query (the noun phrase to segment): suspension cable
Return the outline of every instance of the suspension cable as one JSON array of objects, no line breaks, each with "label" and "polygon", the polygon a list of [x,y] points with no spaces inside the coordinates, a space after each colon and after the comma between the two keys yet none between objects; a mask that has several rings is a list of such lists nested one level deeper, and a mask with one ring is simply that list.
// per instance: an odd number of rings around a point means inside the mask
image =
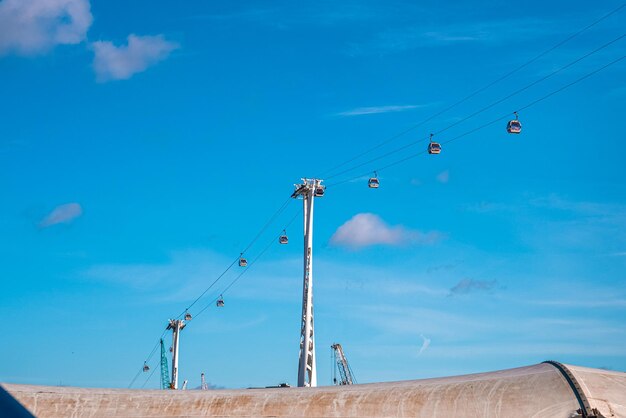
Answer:
[{"label": "suspension cable", "polygon": [[626,2],[622,4],[608,13],[559,42],[553,46],[542,52],[528,61],[493,81],[473,92],[456,102],[403,131],[396,134],[374,146],[351,158],[323,172],[322,176],[332,172],[380,148],[412,131],[463,103],[502,81],[543,57],[609,17],[617,13],[626,6]]},{"label": "suspension cable", "polygon": [[157,369],[157,367],[154,367],[152,371],[146,380],[142,385],[141,388],[143,389],[150,380],[156,371]]},{"label": "suspension cable", "polygon": [[[324,172],[327,173],[332,172],[362,157],[423,125],[427,122],[456,107],[531,64],[602,21],[624,8],[626,2],[615,9],[514,69],[419,123],[411,127],[346,161]],[[605,44],[526,86],[442,129],[434,133],[437,135],[493,107],[583,60],[622,39],[626,33]],[[593,71],[558,89],[553,91],[518,109],[520,111],[528,108],[576,84],[618,62],[626,57],[623,56]],[[268,220],[241,253],[242,256],[254,245],[272,223],[286,208],[291,200],[289,197]],[[334,178],[403,150],[427,139],[423,138],[413,142],[328,177],[327,179]],[[238,256],[177,318],[181,317],[199,301],[239,260]],[[269,249],[276,238],[273,237],[271,241],[227,287],[220,294],[226,293]],[[441,143],[447,144],[470,134],[499,122],[509,116],[508,115],[498,118]],[[385,165],[375,171],[381,171],[426,153],[423,151]],[[145,365],[150,361],[167,331],[164,331],[145,361]],[[333,187],[367,175],[368,173],[337,182],[327,186]],[[196,313],[195,317],[201,314],[217,300],[217,298]],[[129,383],[129,389],[142,373],[143,367]],[[142,386],[143,389],[156,370],[156,366]],[[295,220],[299,213],[296,214],[285,227],[285,229]]]},{"label": "suspension cable", "polygon": [[[226,293],[254,264],[263,256],[276,241],[281,236],[279,235],[273,238],[254,259],[249,263],[248,267],[244,270],[229,283],[220,293],[221,296]],[[203,307],[200,311],[194,314],[193,318],[195,319],[210,307],[214,305],[219,298],[219,296]],[[299,216],[302,211],[302,209],[297,212],[285,226],[284,229],[287,229],[295,220]]]},{"label": "suspension cable", "polygon": [[[517,111],[525,110],[547,99],[552,96],[561,92],[605,69],[617,63],[626,58],[626,54],[592,71],[557,89],[552,91],[529,103],[517,109]],[[463,133],[451,139],[441,142],[445,145],[480,130],[509,118],[511,114],[507,114],[499,117],[484,124]],[[421,155],[426,154],[426,150],[420,152],[395,161],[376,169],[377,173],[386,169],[400,164]],[[368,175],[370,171],[366,173],[356,176],[334,183],[328,185],[325,187],[333,187],[350,182],[354,180]]]},{"label": "suspension cable", "polygon": [[[258,240],[271,224],[288,206],[292,199],[288,198],[270,217],[255,236],[236,259],[235,258],[219,276],[183,311],[174,318],[178,319],[182,318],[206,293],[218,283],[239,260],[241,256],[247,252]],[[156,351],[160,343],[160,339],[167,333],[167,328],[161,335],[161,336],[149,354],[144,363],[148,363],[151,359]],[[138,378],[143,370],[143,366],[131,381],[128,387],[130,388]]]},{"label": "suspension cable", "polygon": [[[622,34],[597,48],[583,55],[563,66],[544,76],[521,88],[499,99],[461,119],[430,135],[438,135],[490,109],[516,95],[561,72],[588,57],[595,54],[626,37],[626,34]],[[389,156],[397,153],[429,139],[429,137],[423,137],[414,141],[376,157],[346,169],[326,178],[328,180],[342,175],[355,170],[361,167]]]}]

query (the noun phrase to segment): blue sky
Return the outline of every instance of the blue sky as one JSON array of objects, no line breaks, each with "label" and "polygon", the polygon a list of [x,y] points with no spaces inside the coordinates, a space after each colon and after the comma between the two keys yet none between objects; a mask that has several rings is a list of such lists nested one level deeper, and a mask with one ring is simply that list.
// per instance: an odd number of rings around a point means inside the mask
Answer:
[{"label": "blue sky", "polygon": [[[409,128],[506,73],[619,6],[620,2],[446,2],[326,2],[295,6],[290,2],[186,2],[174,5],[159,1],[1,0],[0,5],[0,191],[1,314],[9,322],[0,345],[0,382],[126,387],[168,322],[200,294],[254,237],[303,176],[331,176],[333,167]],[[314,250],[316,340],[319,384],[330,384],[330,344],[341,342],[359,382],[421,378],[516,367],[547,360],[626,371],[626,200],[623,121],[626,65],[623,61],[520,113],[524,133],[508,136],[503,121],[446,145],[439,156],[421,155],[380,172],[381,189],[370,191],[361,175],[424,150],[424,142],[330,180],[325,198],[316,200]],[[289,246],[273,245],[227,293],[225,309],[210,308],[192,321],[182,334],[180,376],[196,387],[202,370],[216,387],[243,387],[296,382],[301,294],[301,219],[288,227]],[[373,158],[440,130],[623,34],[626,15],[623,9],[495,86],[368,155]],[[443,142],[515,110],[624,55],[624,39],[438,136]],[[300,202],[293,201],[248,251],[254,259],[298,212]],[[241,270],[231,269],[195,308],[207,305]],[[158,387],[157,374],[145,386]]]}]

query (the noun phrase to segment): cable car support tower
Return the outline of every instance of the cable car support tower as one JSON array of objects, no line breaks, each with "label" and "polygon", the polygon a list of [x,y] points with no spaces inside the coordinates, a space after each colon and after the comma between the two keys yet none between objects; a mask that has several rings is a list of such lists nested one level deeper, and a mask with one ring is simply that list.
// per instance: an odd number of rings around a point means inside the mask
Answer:
[{"label": "cable car support tower", "polygon": [[171,381],[169,387],[171,389],[178,390],[178,373],[179,351],[179,342],[180,332],[186,325],[184,320],[178,319],[170,319],[169,324],[167,327],[167,330],[172,330],[172,370]]},{"label": "cable car support tower", "polygon": [[296,199],[301,198],[303,202],[304,234],[304,267],[302,313],[298,375],[298,387],[317,387],[317,382],[314,335],[313,300],[313,276],[312,272],[313,258],[312,248],[313,236],[313,205],[315,197],[320,197],[324,195],[325,187],[321,185],[322,180],[303,178],[303,183],[295,185],[295,190],[291,197]]}]

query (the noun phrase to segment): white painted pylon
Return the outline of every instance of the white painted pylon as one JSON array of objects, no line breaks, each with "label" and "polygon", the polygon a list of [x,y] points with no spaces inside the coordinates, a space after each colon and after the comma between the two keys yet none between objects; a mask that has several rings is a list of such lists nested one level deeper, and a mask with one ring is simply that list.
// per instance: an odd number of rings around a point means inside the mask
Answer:
[{"label": "white painted pylon", "polygon": [[315,197],[320,197],[324,195],[325,187],[321,185],[322,180],[316,179],[302,179],[304,183],[295,185],[296,188],[292,195],[293,198],[303,198],[304,224],[304,267],[302,313],[298,375],[298,387],[313,387],[317,386],[314,331],[313,298],[313,254],[312,250],[313,236],[313,205]]}]

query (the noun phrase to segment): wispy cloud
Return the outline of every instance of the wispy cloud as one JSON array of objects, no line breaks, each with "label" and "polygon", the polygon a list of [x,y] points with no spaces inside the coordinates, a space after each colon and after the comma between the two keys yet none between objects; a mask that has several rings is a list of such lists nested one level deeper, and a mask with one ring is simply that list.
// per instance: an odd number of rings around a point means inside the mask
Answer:
[{"label": "wispy cloud", "polygon": [[83,211],[81,205],[77,203],[69,203],[58,206],[42,219],[38,226],[41,228],[45,228],[49,227],[53,225],[64,223],[69,223],[78,217],[82,215]]},{"label": "wispy cloud", "polygon": [[482,213],[487,213],[497,211],[509,210],[517,208],[516,206],[508,204],[492,202],[485,201],[481,201],[481,202],[470,204],[465,207],[465,209],[471,212]]},{"label": "wispy cloud", "polygon": [[413,243],[426,244],[431,244],[437,241],[441,238],[441,234],[436,232],[431,232],[425,233],[418,231],[409,229],[400,225],[394,226],[390,226],[383,221],[379,216],[372,213],[361,213],[356,215],[339,227],[330,239],[330,244],[356,249],[376,245],[388,245],[395,246]]},{"label": "wispy cloud", "polygon": [[351,317],[358,318],[386,334],[393,335],[414,335],[418,334],[435,335],[445,340],[452,337],[457,338],[461,335],[465,336],[478,335],[483,333],[492,326],[482,318],[476,315],[472,315],[451,313],[451,309],[439,308],[435,309],[422,307],[414,303],[409,306],[405,304],[393,304],[360,306],[356,305],[346,306],[346,310]]},{"label": "wispy cloud", "polygon": [[432,340],[423,336],[425,335],[420,335],[420,336],[422,339],[422,344],[419,350],[418,355],[421,355],[430,345],[431,341]]},{"label": "wispy cloud", "polygon": [[460,280],[457,284],[450,289],[450,295],[455,295],[466,294],[471,292],[480,291],[490,291],[494,289],[497,284],[496,280],[487,281],[470,279],[471,278],[465,278]]},{"label": "wispy cloud", "polygon": [[438,182],[443,183],[443,184],[448,183],[450,175],[449,174],[449,170],[445,170],[437,175],[436,178]]},{"label": "wispy cloud", "polygon": [[434,273],[440,271],[447,271],[452,270],[458,267],[462,262],[463,261],[453,261],[455,262],[450,262],[442,264],[435,265],[427,268],[427,273]]},{"label": "wispy cloud", "polygon": [[479,44],[502,44],[520,39],[534,39],[548,34],[555,31],[554,26],[544,20],[536,19],[517,19],[513,22],[499,19],[494,21],[472,22],[462,22],[434,27],[429,27],[423,24],[392,28],[378,33],[373,39],[351,46],[350,54],[387,53],[400,52],[417,48],[428,48],[470,43]]},{"label": "wispy cloud", "polygon": [[46,52],[57,45],[82,43],[93,20],[90,10],[90,2],[86,0],[5,0],[0,2],[0,55],[13,52],[19,55],[36,55]]},{"label": "wispy cloud", "polygon": [[[188,19],[199,20],[206,20],[229,23],[233,21],[240,21],[251,22],[281,29],[314,25],[319,26],[330,26],[364,22],[379,22],[396,18],[399,13],[397,9],[384,4],[367,4],[357,1],[347,1],[341,2],[323,1],[310,5],[302,4],[293,9],[274,6],[257,6],[250,8],[237,8],[217,14],[190,15]],[[402,11],[405,15],[408,11],[417,13],[417,6],[405,4]]]},{"label": "wispy cloud", "polygon": [[539,251],[582,252],[598,255],[619,255],[626,243],[626,205],[619,203],[598,202],[570,199],[554,194],[544,196],[524,196],[520,199],[506,202],[480,202],[466,206],[466,210],[477,213],[500,212],[515,222],[519,234],[518,241]]},{"label": "wispy cloud", "polygon": [[131,78],[134,74],[145,71],[149,67],[167,58],[171,52],[180,47],[177,43],[166,40],[162,35],[152,36],[139,36],[132,34],[128,36],[127,45],[115,46],[112,42],[106,41],[99,41],[91,44],[95,54],[93,66],[98,81],[102,82],[112,80],[121,80]]},{"label": "wispy cloud", "polygon": [[534,198],[529,200],[530,204],[535,207],[572,212],[581,215],[613,215],[617,211],[622,211],[626,208],[622,206],[586,201],[577,201],[569,200],[555,194],[552,194],[547,196]]},{"label": "wispy cloud", "polygon": [[[614,308],[618,309],[622,309],[626,308],[626,298],[608,297],[604,299],[596,300],[589,298],[585,301],[584,306],[587,309],[597,308],[608,309]],[[575,308],[576,304],[572,302],[572,299],[551,299],[549,300],[540,300],[530,301],[530,303],[538,305],[560,307],[568,307]]]},{"label": "wispy cloud", "polygon": [[[581,201],[566,199],[556,195],[551,195],[544,198],[529,199],[529,207],[520,209],[527,211],[519,215],[530,223],[529,227],[523,229],[523,238],[532,244],[542,248],[558,249],[573,251],[591,251],[605,254],[622,248],[626,242],[626,206],[621,204]],[[538,214],[543,221],[539,222],[534,220]]]},{"label": "wispy cloud", "polygon": [[[82,276],[89,279],[121,285],[138,290],[151,290],[157,287],[161,289],[175,300],[183,300],[199,290],[216,276],[215,271],[222,271],[224,266],[231,264],[229,260],[212,252],[201,250],[173,251],[167,260],[159,263],[103,264],[95,265],[82,272]],[[177,299],[182,295],[184,299]]]},{"label": "wispy cloud", "polygon": [[337,113],[334,115],[344,117],[386,113],[395,112],[400,112],[430,106],[423,103],[423,105],[389,105],[383,106],[365,107],[361,107],[346,111]]}]

